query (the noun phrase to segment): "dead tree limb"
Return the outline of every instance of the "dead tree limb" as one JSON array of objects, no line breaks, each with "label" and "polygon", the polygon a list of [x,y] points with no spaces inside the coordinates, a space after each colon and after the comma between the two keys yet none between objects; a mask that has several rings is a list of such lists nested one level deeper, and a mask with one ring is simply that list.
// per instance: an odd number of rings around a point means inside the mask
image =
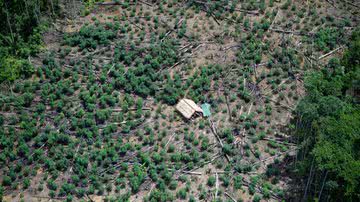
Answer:
[{"label": "dead tree limb", "polygon": [[215,202],[216,200],[218,195],[219,183],[218,174],[219,173],[215,172],[216,179],[215,192]]},{"label": "dead tree limb", "polygon": [[327,57],[340,50],[345,47],[343,46],[341,46],[337,48],[319,57],[318,60],[320,60]]},{"label": "dead tree limb", "polygon": [[114,63],[111,67],[111,69],[110,67],[107,73],[108,76],[109,74],[114,67],[115,65]]},{"label": "dead tree limb", "polygon": [[347,0],[342,0],[348,4],[352,5],[353,7],[360,8],[360,6],[353,3]]},{"label": "dead tree limb", "polygon": [[169,139],[166,144],[165,147],[165,149],[175,135],[177,134],[175,132]]},{"label": "dead tree limb", "polygon": [[210,14],[218,25],[220,26],[221,25],[215,15],[211,12]]},{"label": "dead tree limb", "polygon": [[143,29],[145,28],[141,27],[134,22],[130,20],[128,20],[130,23],[141,30],[145,30]]},{"label": "dead tree limb", "polygon": [[229,102],[228,95],[225,96],[228,112],[229,117],[229,121],[233,120],[232,119],[230,107]]},{"label": "dead tree limb", "polygon": [[273,20],[272,21],[271,26],[270,24],[270,29],[272,29],[272,27],[276,20],[279,12],[279,10],[277,10],[276,14]]},{"label": "dead tree limb", "polygon": [[[115,109],[111,109],[112,112],[120,112],[125,110],[117,108]],[[135,111],[139,109],[140,108],[129,108],[128,111]],[[142,108],[140,109],[142,110],[152,110],[152,108],[146,107]]]},{"label": "dead tree limb", "polygon": [[266,138],[262,138],[262,140],[271,141],[275,142],[279,144],[282,144],[291,146],[295,146],[296,145],[292,143],[282,142],[284,141],[279,141],[275,139],[268,138],[264,137]]},{"label": "dead tree limb", "polygon": [[[217,139],[220,144],[221,148],[224,148],[224,145],[220,137],[218,136],[217,131],[217,130],[214,123],[213,123],[211,119],[209,119],[210,124],[211,128],[211,132],[212,131],[214,135]],[[230,161],[230,159],[227,154],[224,154],[226,158],[228,161],[229,163]]]},{"label": "dead tree limb", "polygon": [[[110,6],[117,5],[121,5],[121,2],[99,2],[95,3],[95,5],[102,6]],[[134,5],[133,3],[132,5]]]},{"label": "dead tree limb", "polygon": [[[95,5],[102,6],[111,6],[118,5],[122,5],[122,4],[121,2],[117,2],[113,1],[115,2],[99,2],[95,3]],[[144,4],[145,4],[152,7],[153,5],[145,1],[139,0],[137,1]],[[129,5],[136,5],[133,3],[129,3]]]},{"label": "dead tree limb", "polygon": [[202,173],[200,172],[184,171],[181,172],[185,174],[196,175],[202,175]]},{"label": "dead tree limb", "polygon": [[[243,9],[239,9],[235,8],[233,9],[234,11],[243,12],[247,14],[257,15],[260,13],[257,11],[251,11]],[[197,1],[192,1],[195,3],[208,6],[209,4],[210,6],[210,3],[196,0]],[[220,6],[227,10],[231,10],[232,9],[226,6]]]},{"label": "dead tree limb", "polygon": [[270,98],[269,97],[269,101],[271,101],[276,104],[280,105],[280,106],[289,110],[294,111],[295,109],[293,107],[280,103],[281,102]]},{"label": "dead tree limb", "polygon": [[154,5],[152,4],[151,4],[145,1],[139,0],[137,1],[144,4],[145,4],[152,7]]},{"label": "dead tree limb", "polygon": [[50,199],[64,200],[67,198],[65,197],[52,197],[44,196],[32,195],[32,197],[42,199],[47,199],[52,200]]},{"label": "dead tree limb", "polygon": [[290,34],[299,35],[304,36],[302,35],[311,36],[314,34],[312,33],[304,33],[296,31],[283,30],[281,29],[269,28],[270,31],[281,33]]},{"label": "dead tree limb", "polygon": [[230,198],[233,202],[237,202],[238,201],[229,194],[230,193],[224,192],[225,195]]}]

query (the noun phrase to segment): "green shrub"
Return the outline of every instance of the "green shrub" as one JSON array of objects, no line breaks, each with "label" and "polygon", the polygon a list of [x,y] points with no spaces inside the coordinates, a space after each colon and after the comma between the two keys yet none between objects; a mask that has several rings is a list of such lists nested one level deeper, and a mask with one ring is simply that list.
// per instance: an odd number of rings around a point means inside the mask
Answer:
[{"label": "green shrub", "polygon": [[253,202],[260,202],[262,198],[261,197],[260,195],[256,194],[253,199]]},{"label": "green shrub", "polygon": [[233,183],[234,189],[241,189],[242,185],[242,179],[243,179],[241,175],[238,175],[234,177],[234,185]]},{"label": "green shrub", "polygon": [[185,188],[180,189],[177,193],[177,197],[184,200],[184,198],[185,200],[187,196],[187,192]]},{"label": "green shrub", "polygon": [[215,185],[216,181],[216,178],[214,176],[210,176],[207,181],[207,185],[211,187]]}]

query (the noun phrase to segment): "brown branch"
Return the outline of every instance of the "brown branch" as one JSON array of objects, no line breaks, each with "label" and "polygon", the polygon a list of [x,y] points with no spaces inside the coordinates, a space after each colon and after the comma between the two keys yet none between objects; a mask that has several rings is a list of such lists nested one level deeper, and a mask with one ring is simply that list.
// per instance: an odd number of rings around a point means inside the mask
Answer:
[{"label": "brown branch", "polygon": [[[222,141],[220,137],[218,136],[216,127],[215,126],[215,125],[211,119],[209,119],[210,124],[212,133],[213,133],[215,137],[216,137],[222,148],[224,148],[223,142]],[[224,154],[226,158],[228,161],[229,163],[230,161],[230,159],[227,154]]]},{"label": "brown branch", "polygon": [[319,57],[318,60],[320,60],[327,57],[340,50],[345,47],[343,46],[341,46],[337,48]]},{"label": "brown branch", "polygon": [[353,7],[360,8],[360,6],[353,3],[347,0],[342,0],[345,2],[353,6]]},{"label": "brown branch", "polygon": [[145,4],[152,7],[154,5],[152,4],[151,4],[145,1],[139,0],[137,1],[144,4]]},{"label": "brown branch", "polygon": [[185,174],[198,175],[202,175],[202,173],[200,172],[184,171],[181,172]]},{"label": "brown branch", "polygon": [[230,193],[224,192],[224,194],[230,198],[233,202],[237,202],[238,201],[229,194]]},{"label": "brown branch", "polygon": [[215,202],[216,200],[218,195],[219,183],[218,174],[215,170],[216,181],[215,192]]},{"label": "brown branch", "polygon": [[164,148],[168,147],[167,146],[175,135],[177,134],[175,133],[173,133],[173,134],[169,139],[166,144]]},{"label": "brown branch", "polygon": [[108,6],[117,5],[121,5],[121,3],[119,2],[98,2],[96,3],[95,4],[95,5],[102,6]]},{"label": "brown branch", "polygon": [[[247,13],[248,14],[257,15],[260,13],[257,11],[251,11],[243,9],[239,9],[235,8],[233,10],[235,11]],[[196,0],[197,1],[192,1],[199,4],[206,5],[206,6],[210,5],[210,3]],[[232,9],[226,6],[220,6],[227,10],[231,10]]]},{"label": "brown branch", "polygon": [[291,34],[298,35],[302,35],[300,36],[304,35],[311,36],[314,34],[312,33],[303,33],[296,31],[283,30],[281,29],[269,28],[268,30],[280,33]]}]

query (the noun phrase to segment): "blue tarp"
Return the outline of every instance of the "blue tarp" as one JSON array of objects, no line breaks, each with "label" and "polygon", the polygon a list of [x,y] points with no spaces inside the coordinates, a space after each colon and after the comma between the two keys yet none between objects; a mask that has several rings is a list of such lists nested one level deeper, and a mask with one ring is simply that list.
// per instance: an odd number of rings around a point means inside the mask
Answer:
[{"label": "blue tarp", "polygon": [[210,108],[210,104],[206,103],[205,103],[201,105],[201,109],[202,107],[204,117],[208,117],[211,116]]}]

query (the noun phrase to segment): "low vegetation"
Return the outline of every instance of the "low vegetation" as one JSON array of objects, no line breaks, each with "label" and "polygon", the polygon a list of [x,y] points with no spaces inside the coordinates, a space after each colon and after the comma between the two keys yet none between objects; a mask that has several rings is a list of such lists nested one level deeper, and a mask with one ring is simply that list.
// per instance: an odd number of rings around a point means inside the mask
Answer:
[{"label": "low vegetation", "polygon": [[[299,2],[290,0],[278,1],[191,1],[161,0],[155,4],[149,1],[99,1],[95,0],[66,2],[53,0],[11,2],[0,0],[0,15],[4,20],[0,23],[4,29],[0,31],[0,199],[19,201],[25,200],[96,201],[228,201],[330,200],[357,200],[359,181],[359,126],[360,118],[358,102],[359,78],[359,50],[358,11],[351,1],[330,3],[313,1]],[[173,106],[182,98],[192,99],[198,104],[211,104],[211,117],[194,116],[187,121]]]}]

